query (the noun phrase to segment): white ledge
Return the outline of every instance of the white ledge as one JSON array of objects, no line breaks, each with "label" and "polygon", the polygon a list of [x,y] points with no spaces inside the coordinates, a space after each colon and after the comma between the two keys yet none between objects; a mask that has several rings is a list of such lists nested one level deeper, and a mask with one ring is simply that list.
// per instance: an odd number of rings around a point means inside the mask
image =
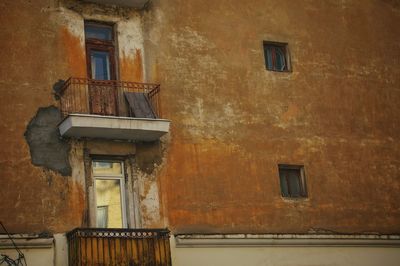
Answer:
[{"label": "white ledge", "polygon": [[243,247],[256,246],[277,247],[281,246],[304,247],[314,246],[321,247],[339,246],[346,247],[400,247],[400,235],[385,235],[363,234],[347,234],[343,235],[323,234],[216,234],[212,235],[202,234],[187,234],[185,235],[175,235],[175,239],[176,247]]},{"label": "white ledge", "polygon": [[163,119],[155,119],[108,116],[81,114],[69,114],[59,125],[59,129],[61,136],[65,137],[80,138],[90,138],[103,139],[122,140],[145,141],[154,141],[159,139],[160,137],[169,132],[170,121]]},{"label": "white ledge", "polygon": [[[36,235],[27,235],[15,234],[10,236],[12,237],[12,238],[15,244],[16,244],[18,248],[52,248],[53,246],[54,238],[52,237],[45,237],[47,238],[40,237]],[[13,249],[15,248],[12,242],[9,238],[8,235],[0,235],[0,249]]]}]

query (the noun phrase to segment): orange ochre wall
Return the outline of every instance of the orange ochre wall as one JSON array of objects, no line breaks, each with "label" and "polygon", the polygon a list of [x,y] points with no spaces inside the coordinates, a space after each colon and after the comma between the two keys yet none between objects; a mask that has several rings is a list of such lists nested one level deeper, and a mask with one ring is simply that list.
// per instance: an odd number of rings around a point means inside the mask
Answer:
[{"label": "orange ochre wall", "polygon": [[[254,233],[261,232],[368,232],[395,233],[400,231],[400,149],[399,145],[400,119],[400,70],[398,66],[400,55],[400,7],[396,1],[317,1],[264,0],[244,1],[223,0],[210,2],[202,0],[154,0],[149,9],[142,12],[144,43],[144,52],[137,49],[134,54],[120,56],[119,73],[122,80],[160,82],[163,116],[172,121],[171,135],[162,140],[164,155],[161,167],[155,173],[160,187],[165,225],[175,232],[192,232]],[[1,46],[0,87],[1,92],[0,117],[0,219],[13,232],[64,232],[83,224],[85,209],[85,188],[76,180],[32,165],[28,146],[24,137],[26,127],[39,108],[56,104],[51,88],[57,80],[73,76],[86,76],[84,47],[81,40],[71,33],[59,17],[57,2],[41,0],[28,2],[19,0],[0,2],[1,10],[8,10],[1,15]],[[281,198],[277,163],[304,164],[309,197],[305,200],[293,201]],[[289,73],[270,72],[265,69],[262,40],[288,42],[293,70]]]},{"label": "orange ochre wall", "polygon": [[[235,233],[286,232],[290,233],[329,232],[355,233],[360,232],[396,233],[400,231],[400,148],[399,144],[400,120],[400,70],[398,66],[400,55],[400,5],[395,1],[303,1],[279,0],[241,1],[223,0],[215,2],[173,0],[169,1],[153,1],[153,9],[146,13],[146,63],[149,79],[158,79],[162,87],[162,103],[164,116],[172,121],[171,140],[169,144],[165,168],[161,176],[164,212],[174,233],[207,233],[214,232]],[[278,163],[304,164],[309,198],[303,200],[288,200],[281,197],[278,172]],[[287,42],[293,68],[290,73],[271,72],[264,68],[263,41]]]},{"label": "orange ochre wall", "polygon": [[48,231],[57,232],[64,232],[82,224],[84,208],[84,189],[82,185],[69,177],[64,177],[57,173],[40,167],[32,166],[29,148],[24,136],[28,123],[35,115],[39,107],[44,107],[57,104],[53,94],[53,84],[60,79],[65,79],[72,75],[86,74],[85,69],[81,67],[81,63],[84,59],[84,51],[79,45],[79,41],[69,34],[66,29],[53,21],[51,15],[57,6],[54,1],[3,1],[0,5],[1,10],[0,23],[5,26],[1,28],[0,53],[3,63],[0,69],[0,89],[1,93],[0,104],[0,219],[10,232],[25,233]]}]

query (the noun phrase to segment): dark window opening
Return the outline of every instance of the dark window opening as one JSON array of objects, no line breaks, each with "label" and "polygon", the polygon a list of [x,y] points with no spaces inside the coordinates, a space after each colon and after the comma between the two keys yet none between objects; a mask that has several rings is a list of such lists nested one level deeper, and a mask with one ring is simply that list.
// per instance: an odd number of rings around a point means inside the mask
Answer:
[{"label": "dark window opening", "polygon": [[264,42],[264,54],[266,67],[268,70],[275,71],[285,72],[290,70],[290,65],[288,54],[287,44],[283,43],[269,42]]},{"label": "dark window opening", "polygon": [[281,191],[282,197],[294,198],[298,198],[307,197],[306,183],[304,170],[304,166],[294,165],[278,165]]}]

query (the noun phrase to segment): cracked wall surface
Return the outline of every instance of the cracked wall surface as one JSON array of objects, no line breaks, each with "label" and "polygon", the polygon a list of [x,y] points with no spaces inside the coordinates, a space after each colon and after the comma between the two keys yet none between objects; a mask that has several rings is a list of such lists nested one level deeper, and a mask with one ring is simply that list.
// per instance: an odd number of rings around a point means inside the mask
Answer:
[{"label": "cracked wall surface", "polygon": [[[148,79],[162,83],[163,114],[173,121],[166,168],[161,174],[164,212],[174,233],[201,233],[282,232],[303,233],[319,231],[397,233],[400,229],[400,167],[399,156],[400,70],[397,66],[400,57],[399,36],[400,10],[396,1],[250,1],[220,0],[207,5],[205,1],[154,1],[145,16],[145,44],[147,57],[146,66]],[[309,196],[306,200],[286,200],[281,197],[277,164],[304,164]],[[287,42],[292,64],[292,71],[288,73],[266,71],[262,41]]]},{"label": "cracked wall surface", "polygon": [[[88,225],[88,203],[84,164],[84,142],[60,139],[57,130],[57,125],[61,120],[61,115],[55,107],[59,104],[54,97],[53,87],[57,90],[60,85],[59,81],[72,77],[86,77],[86,64],[84,34],[84,20],[106,21],[114,23],[117,36],[116,46],[118,78],[122,80],[139,82],[144,81],[145,72],[141,14],[134,9],[104,6],[76,1],[41,0],[32,2],[20,1],[5,1],[0,3],[0,8],[8,11],[0,17],[0,22],[8,26],[1,29],[2,37],[0,54],[4,60],[11,63],[7,67],[1,66],[0,88],[1,98],[0,112],[2,117],[0,127],[0,171],[4,185],[0,188],[0,218],[11,232],[66,232],[74,228]],[[160,219],[158,188],[158,181],[153,168],[161,162],[160,155],[150,156],[145,148],[141,148],[141,153],[147,154],[145,159],[138,158],[144,165],[134,170],[146,180],[139,179],[139,183],[142,188],[140,198],[144,203],[137,207],[143,210],[142,223],[149,227],[161,224]],[[93,150],[96,154],[111,155],[119,155],[122,144],[130,148],[132,143],[111,142],[99,143]],[[141,171],[154,172],[152,176]],[[156,157],[154,164],[150,161]]]},{"label": "cracked wall surface", "polygon": [[[71,76],[87,77],[83,28],[85,19],[115,22],[118,36],[118,77],[123,80],[161,83],[161,102],[164,117],[172,120],[172,133],[157,144],[136,144],[134,171],[138,178],[143,227],[170,227],[173,233],[195,232],[200,233],[244,233],[367,232],[394,233],[400,231],[399,129],[400,71],[397,65],[400,57],[399,6],[395,1],[323,1],[257,0],[252,2],[227,0],[214,1],[212,5],[200,0],[153,0],[145,11],[106,7],[74,1],[39,0],[29,1],[0,1],[0,10],[7,10],[0,18],[2,37],[0,55],[5,64],[0,65],[1,118],[0,129],[0,171],[2,179],[0,207],[0,218],[12,232],[64,232],[86,224],[87,205],[83,159],[84,142],[73,142],[69,154],[72,171],[70,176],[33,165],[29,147],[24,136],[27,127],[39,108],[57,104],[52,89],[54,84]],[[277,163],[304,164],[309,198],[297,201],[281,199]],[[266,72],[262,46],[263,40],[288,42],[293,70],[289,73]],[[118,153],[120,144],[112,142],[91,149],[101,153]]]}]

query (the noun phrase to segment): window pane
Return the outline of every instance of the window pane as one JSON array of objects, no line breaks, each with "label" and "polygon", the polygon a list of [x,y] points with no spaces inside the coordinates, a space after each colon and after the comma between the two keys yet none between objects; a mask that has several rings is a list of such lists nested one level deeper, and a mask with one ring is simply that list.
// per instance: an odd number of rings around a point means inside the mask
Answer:
[{"label": "window pane", "polygon": [[285,56],[284,52],[282,47],[277,47],[275,48],[276,54],[276,70],[278,70],[282,71],[286,69]]},{"label": "window pane", "polygon": [[286,175],[283,173],[281,173],[280,176],[280,180],[281,192],[282,196],[286,197],[290,196],[289,195],[287,184]]},{"label": "window pane", "polygon": [[[96,195],[97,219],[97,227],[112,228],[122,228],[123,226],[122,208],[121,199],[121,189],[120,180],[114,179],[96,179]],[[104,218],[107,217],[107,219]]]},{"label": "window pane", "polygon": [[96,174],[103,175],[111,174],[112,175],[120,175],[122,174],[122,170],[121,163],[117,162],[110,162],[98,161],[94,161],[93,164],[93,172],[96,176]]},{"label": "window pane", "polygon": [[298,197],[301,196],[300,185],[300,181],[299,170],[289,169],[291,170],[286,170],[288,175],[288,184],[290,196],[294,197]]},{"label": "window pane", "polygon": [[110,80],[110,71],[109,54],[108,52],[98,51],[91,51],[91,61],[92,79],[101,80]]},{"label": "window pane", "polygon": [[280,181],[281,193],[283,197],[290,197],[294,198],[303,197],[307,197],[305,180],[303,176],[304,171],[302,166],[292,165],[279,165],[279,175]]},{"label": "window pane", "polygon": [[286,53],[287,49],[287,45],[283,43],[282,44],[278,43],[272,43],[264,42],[264,54],[266,67],[268,70],[277,71],[288,71],[288,58]]},{"label": "window pane", "polygon": [[271,47],[267,47],[267,59],[266,57],[267,64],[267,68],[273,70],[272,52]]},{"label": "window pane", "polygon": [[97,220],[96,227],[101,228],[106,228],[108,223],[108,206],[98,206],[97,208],[97,212],[96,216]]},{"label": "window pane", "polygon": [[88,39],[111,40],[112,40],[112,27],[102,26],[85,25],[85,38]]}]

